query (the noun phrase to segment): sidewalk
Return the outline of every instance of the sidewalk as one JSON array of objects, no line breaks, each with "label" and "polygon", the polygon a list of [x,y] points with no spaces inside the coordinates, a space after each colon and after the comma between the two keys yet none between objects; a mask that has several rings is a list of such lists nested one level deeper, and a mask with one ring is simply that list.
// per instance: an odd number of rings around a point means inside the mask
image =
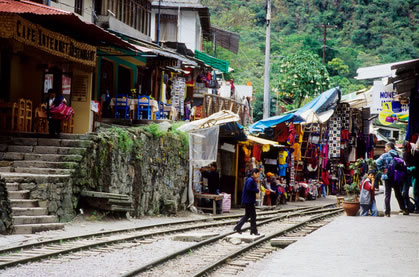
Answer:
[{"label": "sidewalk", "polygon": [[[327,225],[281,251],[277,252],[270,257],[265,258],[263,265],[250,271],[246,271],[240,276],[369,276],[418,276],[419,272],[419,214],[413,214],[406,216],[398,215],[399,208],[393,192],[391,206],[393,211],[390,218],[384,217],[349,217],[342,215]],[[384,195],[380,194],[376,196],[378,211],[383,211]]]}]

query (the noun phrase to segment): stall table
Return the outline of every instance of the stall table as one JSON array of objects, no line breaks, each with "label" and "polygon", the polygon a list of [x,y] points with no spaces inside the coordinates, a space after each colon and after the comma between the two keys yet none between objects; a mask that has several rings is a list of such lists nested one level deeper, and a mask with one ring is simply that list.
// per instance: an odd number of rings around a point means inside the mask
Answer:
[{"label": "stall table", "polygon": [[[197,206],[198,209],[205,210],[212,210],[214,215],[216,214],[216,208],[217,210],[216,201],[221,200],[225,197],[222,195],[210,194],[194,193],[194,196],[196,199],[201,198],[208,199],[212,200],[213,205],[212,208],[205,207],[201,207]],[[222,210],[220,206],[221,215],[222,214]]]}]

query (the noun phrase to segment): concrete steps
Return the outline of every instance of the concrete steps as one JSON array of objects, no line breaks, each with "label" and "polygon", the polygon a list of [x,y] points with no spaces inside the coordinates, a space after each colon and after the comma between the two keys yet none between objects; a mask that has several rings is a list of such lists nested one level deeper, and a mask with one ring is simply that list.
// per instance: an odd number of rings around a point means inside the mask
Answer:
[{"label": "concrete steps", "polygon": [[38,216],[47,215],[48,213],[47,208],[43,208],[39,207],[28,208],[12,207],[13,214],[14,218],[16,216]]},{"label": "concrete steps", "polygon": [[14,216],[13,219],[14,225],[33,224],[43,224],[54,223],[58,223],[58,219],[56,216],[48,215],[39,215],[37,216]]},{"label": "concrete steps", "polygon": [[12,199],[9,195],[11,206],[12,207],[23,207],[21,208],[30,207],[38,207],[38,202],[37,200],[25,199]]},{"label": "concrete steps", "polygon": [[1,152],[0,154],[0,158],[4,161],[24,161],[22,160],[30,161],[37,160],[37,161],[60,162],[77,162],[81,161],[82,157],[81,155],[77,155],[71,154],[72,155],[50,154],[38,154],[34,153],[14,152]]},{"label": "concrete steps", "polygon": [[19,183],[6,183],[6,187],[9,193],[9,194],[14,191],[18,191],[19,189]]},{"label": "concrete steps", "polygon": [[17,234],[23,234],[49,230],[63,229],[64,225],[60,223],[58,217],[54,215],[48,215],[48,209],[39,207],[39,202],[35,199],[30,199],[32,191],[36,189],[38,185],[53,184],[58,184],[68,182],[73,172],[93,142],[91,139],[94,135],[83,135],[63,134],[57,139],[48,137],[48,135],[42,134],[21,133],[12,136],[8,135],[0,135],[0,176],[5,178],[13,213],[14,231]]},{"label": "concrete steps", "polygon": [[14,225],[14,234],[28,234],[45,231],[62,229],[64,228],[64,224],[60,223],[47,223],[43,224],[30,224]]},{"label": "concrete steps", "polygon": [[77,167],[78,163],[74,162],[56,162],[42,161],[36,160],[38,161],[14,161],[12,162],[12,166],[18,168],[18,167],[29,168],[45,168],[64,169],[72,169]]},{"label": "concrete steps", "polygon": [[75,170],[72,169],[67,169],[47,168],[42,168],[28,167],[30,168],[23,167],[19,167],[14,169],[14,172],[21,173],[41,174],[51,174],[55,175],[70,174]]},{"label": "concrete steps", "polygon": [[9,198],[12,199],[28,199],[30,191],[28,190],[17,190],[15,191],[9,191]]}]

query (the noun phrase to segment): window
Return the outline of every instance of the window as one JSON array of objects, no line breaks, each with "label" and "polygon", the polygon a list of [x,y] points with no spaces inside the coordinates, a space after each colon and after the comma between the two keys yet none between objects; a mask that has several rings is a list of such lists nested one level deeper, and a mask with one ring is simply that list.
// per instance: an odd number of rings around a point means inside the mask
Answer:
[{"label": "window", "polygon": [[74,8],[74,12],[78,14],[83,15],[83,0],[75,0]]},{"label": "window", "polygon": [[[160,17],[160,31],[159,40],[162,41],[177,41],[177,15],[169,15],[161,14]],[[158,20],[158,18],[155,19]]]},{"label": "window", "polygon": [[379,129],[379,131],[384,137],[389,138],[390,138],[391,134],[391,131],[389,130],[383,129]]},{"label": "window", "polygon": [[399,131],[393,131],[393,138],[397,140],[399,140]]}]

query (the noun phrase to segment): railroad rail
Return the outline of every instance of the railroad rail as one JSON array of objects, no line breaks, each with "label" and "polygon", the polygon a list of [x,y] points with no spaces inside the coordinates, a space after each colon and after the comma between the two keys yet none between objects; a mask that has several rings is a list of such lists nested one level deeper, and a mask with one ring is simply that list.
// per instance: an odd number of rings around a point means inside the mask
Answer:
[{"label": "railroad rail", "polygon": [[[323,218],[338,214],[344,211],[340,208],[328,209],[319,209],[313,208],[303,211],[296,211],[289,214],[262,220],[256,225],[260,226],[268,224],[273,222],[296,217],[305,217],[320,213],[320,215],[313,216],[301,222],[293,223],[292,226],[270,234],[244,247],[239,247],[238,251],[235,246],[231,248],[235,250],[228,249],[225,245],[215,246],[210,249],[205,249],[198,254],[197,249],[206,247],[211,244],[216,244],[221,242],[227,237],[235,233],[234,231],[224,233],[197,243],[191,246],[186,247],[180,250],[163,257],[157,259],[149,263],[124,274],[123,277],[139,276],[157,276],[162,274],[169,266],[165,267],[166,263],[172,262],[174,268],[183,262],[175,260],[187,256],[188,260],[192,260],[191,253],[199,257],[200,260],[204,259],[203,255],[206,253],[213,253],[214,256],[219,257],[220,255],[216,249],[223,249],[223,251],[232,251],[231,253],[223,255],[221,259],[217,260],[194,273],[192,276],[207,276],[211,271],[241,254],[246,252],[264,243],[272,238],[284,235],[290,232],[297,230],[310,223],[315,222]],[[177,276],[184,276],[185,272],[175,273],[173,274]],[[244,231],[251,227],[243,228]]]},{"label": "railroad rail", "polygon": [[[158,236],[162,236],[169,234],[184,232],[190,230],[215,227],[225,225],[231,225],[236,224],[237,220],[242,214],[190,220],[182,220],[173,222],[142,226],[133,228],[120,229],[62,238],[21,245],[5,249],[0,249],[0,269],[3,269],[26,263],[33,262],[79,251],[88,251],[91,249],[124,243],[128,241],[139,241]],[[259,217],[259,221],[267,220],[275,218],[279,215],[285,213],[311,212],[315,210],[323,209],[329,205],[323,206],[316,206],[292,209],[278,210],[258,213]],[[187,225],[182,227],[174,228],[172,226]],[[284,218],[291,216],[288,214],[284,214]]]}]

